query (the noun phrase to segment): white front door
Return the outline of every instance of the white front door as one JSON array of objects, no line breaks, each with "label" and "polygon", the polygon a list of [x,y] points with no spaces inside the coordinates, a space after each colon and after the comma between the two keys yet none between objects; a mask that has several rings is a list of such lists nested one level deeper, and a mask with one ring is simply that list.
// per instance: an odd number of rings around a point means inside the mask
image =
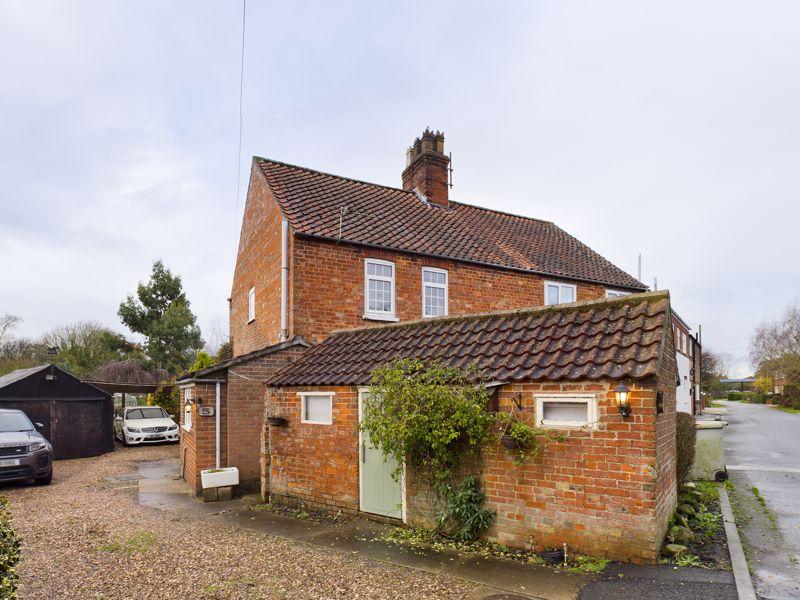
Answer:
[{"label": "white front door", "polygon": [[[360,432],[359,441],[360,483],[360,510],[363,512],[402,519],[402,485],[392,477],[398,463],[393,457],[386,458],[380,448],[373,447],[366,432]],[[368,401],[369,395],[367,391],[359,391],[359,421],[360,423],[364,402]]]}]

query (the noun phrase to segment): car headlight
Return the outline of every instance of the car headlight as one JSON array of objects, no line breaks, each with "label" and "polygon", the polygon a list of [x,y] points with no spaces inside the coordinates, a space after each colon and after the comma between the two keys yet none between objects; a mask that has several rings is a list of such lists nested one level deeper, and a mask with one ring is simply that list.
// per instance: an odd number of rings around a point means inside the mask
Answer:
[{"label": "car headlight", "polygon": [[39,443],[35,443],[30,446],[30,451],[37,451],[42,450],[47,448],[47,444],[44,442],[37,442]]},{"label": "car headlight", "polygon": [[173,430],[173,431],[178,429],[178,426],[173,424],[174,425],[169,426],[169,430]]},{"label": "car headlight", "polygon": [[140,428],[130,427],[131,426],[127,427],[128,432],[133,433],[140,433]]}]

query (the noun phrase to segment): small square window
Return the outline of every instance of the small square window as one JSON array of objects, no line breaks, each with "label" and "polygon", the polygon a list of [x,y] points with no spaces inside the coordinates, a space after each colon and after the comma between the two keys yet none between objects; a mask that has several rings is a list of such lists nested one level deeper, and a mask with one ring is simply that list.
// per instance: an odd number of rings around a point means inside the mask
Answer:
[{"label": "small square window", "polygon": [[537,409],[536,416],[536,425],[540,427],[563,428],[594,426],[597,419],[597,401],[595,395],[540,395],[535,397]]},{"label": "small square window", "polygon": [[301,423],[324,424],[328,425],[332,424],[332,403],[333,393],[300,393],[301,399]]}]

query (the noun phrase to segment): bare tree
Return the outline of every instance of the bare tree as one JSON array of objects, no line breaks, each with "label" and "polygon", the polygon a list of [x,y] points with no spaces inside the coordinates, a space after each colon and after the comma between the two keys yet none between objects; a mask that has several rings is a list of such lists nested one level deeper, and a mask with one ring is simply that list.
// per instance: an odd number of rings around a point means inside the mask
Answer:
[{"label": "bare tree", "polygon": [[750,361],[757,370],[767,363],[773,363],[788,356],[800,356],[800,307],[795,301],[778,320],[765,320],[755,330],[750,343]]},{"label": "bare tree", "polygon": [[0,342],[1,344],[6,334],[11,332],[22,320],[21,318],[15,315],[9,314],[4,314],[0,319]]}]

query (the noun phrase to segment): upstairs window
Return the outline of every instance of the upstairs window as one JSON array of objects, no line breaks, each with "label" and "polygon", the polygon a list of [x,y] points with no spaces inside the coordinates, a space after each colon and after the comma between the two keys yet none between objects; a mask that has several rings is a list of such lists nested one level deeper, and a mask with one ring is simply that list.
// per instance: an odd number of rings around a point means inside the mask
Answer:
[{"label": "upstairs window", "polygon": [[448,271],[434,268],[423,268],[422,272],[423,302],[423,317],[429,317],[446,316],[448,313]]},{"label": "upstairs window", "polygon": [[395,309],[395,266],[392,262],[374,259],[365,259],[365,312],[364,317],[368,319],[389,320],[396,320]]},{"label": "upstairs window", "polygon": [[255,320],[255,289],[253,286],[248,292],[248,322],[251,322]]},{"label": "upstairs window", "polygon": [[545,282],[545,305],[554,305],[568,303],[576,302],[576,286],[572,284],[566,284],[554,282]]}]

